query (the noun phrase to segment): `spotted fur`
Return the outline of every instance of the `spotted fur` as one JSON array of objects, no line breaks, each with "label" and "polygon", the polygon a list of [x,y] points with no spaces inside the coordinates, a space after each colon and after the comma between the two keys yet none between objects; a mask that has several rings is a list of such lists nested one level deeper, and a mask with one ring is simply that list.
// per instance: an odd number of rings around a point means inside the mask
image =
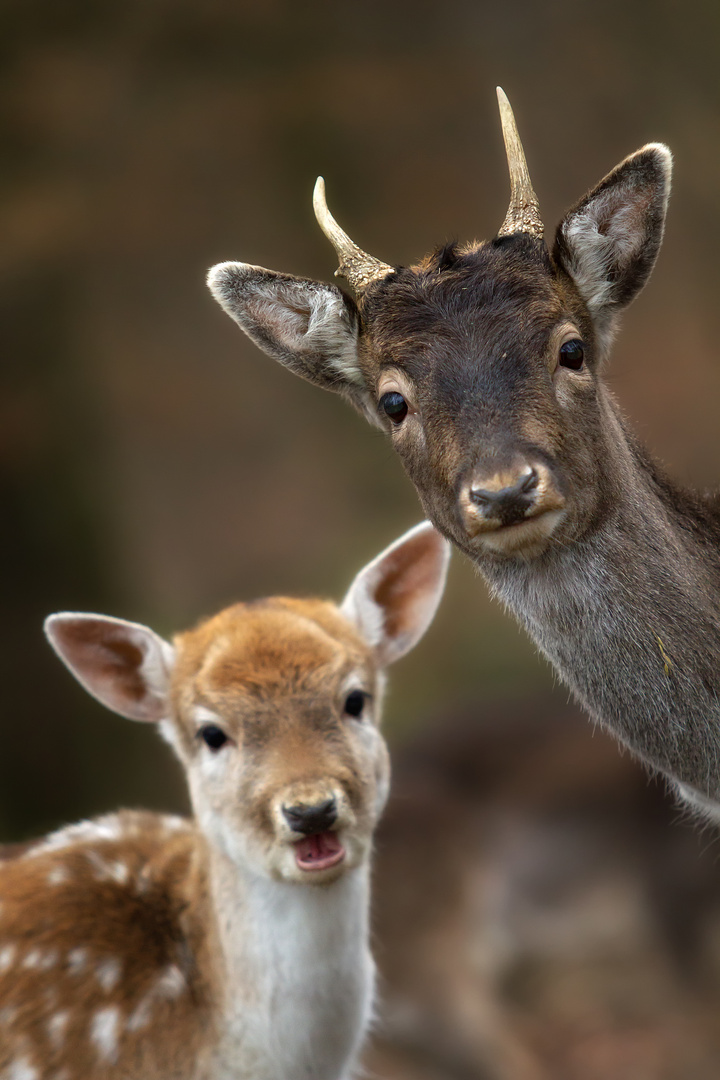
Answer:
[{"label": "spotted fur", "polygon": [[[195,820],[127,810],[61,829],[37,842],[0,851],[0,1080],[348,1080],[373,1009],[374,968],[368,946],[369,864],[372,835],[388,794],[389,769],[386,747],[378,729],[383,667],[420,639],[442,593],[448,553],[446,544],[427,522],[409,533],[357,576],[341,608],[327,601],[280,598],[233,606],[166,643],[147,628],[102,616],[67,614],[50,617],[47,634],[61,658],[92,694],[124,715],[158,722],[186,769]],[[303,838],[284,813],[284,806],[315,805],[331,794],[338,811],[332,829],[345,854],[338,864],[303,870],[293,846]],[[374,605],[378,632],[369,640],[353,611]],[[367,694],[367,706],[359,717],[344,712],[347,694],[356,688]],[[214,750],[201,737],[207,723],[222,729],[228,741]]]}]

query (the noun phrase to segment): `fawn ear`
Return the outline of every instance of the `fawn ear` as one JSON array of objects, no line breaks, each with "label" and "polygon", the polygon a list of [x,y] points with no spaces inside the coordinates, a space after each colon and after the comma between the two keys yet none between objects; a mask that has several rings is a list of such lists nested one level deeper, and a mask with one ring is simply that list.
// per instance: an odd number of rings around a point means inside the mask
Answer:
[{"label": "fawn ear", "polygon": [[610,329],[613,314],[628,305],[645,284],[652,270],[661,244],[671,180],[672,158],[669,149],[662,144],[654,143],[645,146],[624,160],[574,207],[568,212],[559,226],[555,240],[554,257],[574,281],[601,331]]},{"label": "fawn ear", "polygon": [[378,664],[383,667],[398,659],[415,646],[430,625],[443,593],[451,548],[428,521],[416,526],[397,540],[358,573],[341,606],[341,611],[360,631],[365,640],[373,647]]},{"label": "fawn ear", "polygon": [[59,613],[48,617],[45,622],[45,632],[53,649],[85,689],[100,702],[118,714],[133,720],[156,721],[168,717],[170,676],[174,662],[174,648],[147,627],[116,618],[91,614]]},{"label": "fawn ear", "polygon": [[262,350],[298,375],[324,388],[341,393],[377,422],[358,360],[358,311],[353,301],[333,285],[279,273],[245,263],[225,262],[215,266],[208,271],[207,284],[214,298]]}]

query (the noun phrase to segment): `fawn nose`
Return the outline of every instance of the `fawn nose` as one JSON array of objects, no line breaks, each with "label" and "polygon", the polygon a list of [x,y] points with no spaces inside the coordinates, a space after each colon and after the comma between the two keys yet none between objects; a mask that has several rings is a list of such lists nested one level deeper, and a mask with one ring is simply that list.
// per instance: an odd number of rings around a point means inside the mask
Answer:
[{"label": "fawn nose", "polygon": [[532,465],[526,465],[513,475],[499,473],[490,478],[472,477],[466,488],[464,502],[474,516],[498,521],[504,526],[514,524],[524,519],[535,502],[539,479],[538,471]]},{"label": "fawn nose", "polygon": [[305,835],[312,835],[329,830],[335,822],[338,815],[336,799],[332,797],[313,805],[301,804],[282,807],[283,815],[292,829]]}]

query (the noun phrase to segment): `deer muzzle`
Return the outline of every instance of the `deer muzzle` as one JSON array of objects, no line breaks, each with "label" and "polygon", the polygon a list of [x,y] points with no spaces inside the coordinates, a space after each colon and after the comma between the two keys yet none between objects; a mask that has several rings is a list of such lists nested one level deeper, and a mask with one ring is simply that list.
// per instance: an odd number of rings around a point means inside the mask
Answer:
[{"label": "deer muzzle", "polygon": [[549,466],[540,461],[517,460],[502,467],[478,467],[462,482],[458,497],[458,515],[465,533],[484,547],[500,554],[527,554],[546,544],[564,515],[565,500],[555,483]]}]

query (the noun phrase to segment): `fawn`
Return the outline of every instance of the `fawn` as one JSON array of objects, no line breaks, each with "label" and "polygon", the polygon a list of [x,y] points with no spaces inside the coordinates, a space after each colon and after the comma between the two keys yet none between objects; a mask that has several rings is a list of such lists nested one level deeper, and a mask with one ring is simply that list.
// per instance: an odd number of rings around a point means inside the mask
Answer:
[{"label": "fawn", "polygon": [[333,286],[230,261],[212,268],[208,281],[215,298],[261,348],[297,374],[343,395],[388,433],[431,521],[478,566],[493,593],[515,615],[586,709],[647,763],[672,778],[683,798],[720,818],[720,499],[682,488],[638,445],[605,382],[604,373],[620,313],[646,284],[661,245],[670,184],[671,156],[666,146],[652,142],[628,157],[566,213],[550,249],[509,102],[498,92],[511,179],[510,207],[494,240],[443,246],[412,267],[393,267],[365,253],[337,225],[327,207],[322,179],[314,192],[316,217],[339,255],[340,271],[356,292],[357,302]]},{"label": "fawn", "polygon": [[0,862],[0,1079],[5,1080],[342,1080],[351,1074],[372,1012],[374,969],[368,946],[369,865],[372,835],[388,794],[389,757],[378,727],[384,668],[412,648],[429,626],[442,593],[449,554],[447,544],[427,521],[412,529],[359,572],[340,607],[326,601],[277,598],[236,604],[168,642],[144,626],[101,615],[65,613],[50,616],[45,629],[55,651],[90,694],[123,717],[156,723],[186,769],[194,820],[128,809],[62,829]]}]

